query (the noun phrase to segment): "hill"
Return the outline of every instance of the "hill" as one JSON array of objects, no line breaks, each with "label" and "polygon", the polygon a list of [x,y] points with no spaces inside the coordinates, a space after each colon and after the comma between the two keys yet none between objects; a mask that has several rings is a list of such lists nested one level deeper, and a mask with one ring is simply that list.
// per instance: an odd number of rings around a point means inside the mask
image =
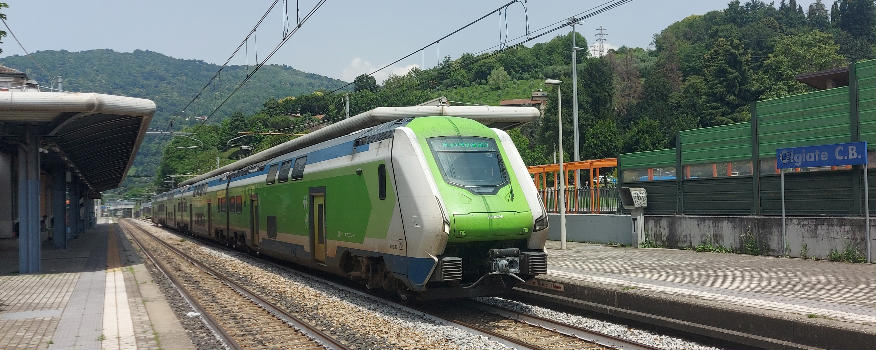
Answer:
[{"label": "hill", "polygon": [[[77,52],[62,51],[39,51],[27,56],[16,55],[0,58],[0,64],[23,71],[44,86],[48,86],[52,78],[45,73],[63,76],[63,87],[65,91],[95,92],[145,98],[155,101],[158,107],[150,129],[165,130],[172,119],[178,131],[180,126],[196,123],[192,117],[209,114],[243,78],[253,68],[246,66],[228,66],[222,73],[214,87],[208,88],[201,97],[183,114],[182,109],[221,66],[198,60],[177,59],[156,52],[141,50],[124,52],[103,49]],[[258,110],[266,100],[309,93],[315,90],[340,86],[346,82],[319,75],[300,71],[286,65],[266,65],[217,113],[214,121],[220,121],[235,112],[250,114]],[[150,176],[155,174],[167,137],[150,136],[145,139],[129,176]]]}]

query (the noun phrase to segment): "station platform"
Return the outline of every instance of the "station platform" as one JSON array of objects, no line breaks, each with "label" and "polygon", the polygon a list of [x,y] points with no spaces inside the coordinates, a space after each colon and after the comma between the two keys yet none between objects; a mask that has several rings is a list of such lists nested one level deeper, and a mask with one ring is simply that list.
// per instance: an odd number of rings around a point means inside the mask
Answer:
[{"label": "station platform", "polygon": [[127,239],[115,223],[102,222],[93,229],[80,233],[79,238],[69,242],[68,249],[54,249],[50,243],[43,244],[41,261],[43,273],[37,274],[17,274],[17,245],[10,242],[0,242],[0,331],[0,345],[5,349],[195,349],[157,285]]},{"label": "station platform", "polygon": [[876,265],[847,263],[657,248],[612,247],[603,245],[569,242],[566,250],[561,250],[559,242],[550,240],[546,247],[548,254],[548,273],[522,288],[534,295],[551,295],[583,309],[665,325],[683,330],[712,335],[723,332],[723,337],[744,340],[738,337],[755,336],[780,342],[753,343],[740,341],[744,344],[775,345],[785,341],[789,348],[800,348],[793,345],[845,348],[876,345]]}]

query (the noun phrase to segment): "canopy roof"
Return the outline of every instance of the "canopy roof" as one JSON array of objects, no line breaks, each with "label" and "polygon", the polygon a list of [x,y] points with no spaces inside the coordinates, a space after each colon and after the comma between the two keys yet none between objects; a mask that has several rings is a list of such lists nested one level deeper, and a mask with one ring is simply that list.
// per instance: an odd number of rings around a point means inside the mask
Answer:
[{"label": "canopy roof", "polygon": [[25,128],[35,130],[42,138],[41,148],[57,152],[81,177],[94,193],[118,187],[131,165],[157,106],[152,100],[94,93],[32,92],[5,91],[0,93],[0,135],[4,138],[23,136]]}]

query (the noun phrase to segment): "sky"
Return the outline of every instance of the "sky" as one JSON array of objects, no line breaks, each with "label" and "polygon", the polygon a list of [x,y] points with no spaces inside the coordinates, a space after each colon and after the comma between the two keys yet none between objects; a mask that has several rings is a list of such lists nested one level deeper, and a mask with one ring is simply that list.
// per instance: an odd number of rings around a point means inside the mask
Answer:
[{"label": "sky", "polygon": [[[195,59],[218,64],[224,63],[270,6],[273,0],[78,0],[4,0],[10,6],[4,10],[8,24],[27,51],[54,50],[80,51],[94,49],[109,49],[129,53],[136,49],[155,51],[176,58]],[[288,65],[300,70],[349,81],[359,74],[368,73],[410,53],[505,4],[509,0],[451,0],[431,1],[375,0],[369,1],[327,0],[271,58],[267,63]],[[634,0],[629,3],[586,20],[575,29],[593,45],[597,27],[604,26],[608,48],[624,46],[649,47],[654,35],[667,26],[688,16],[726,8],[727,0]],[[402,74],[414,67],[434,67],[444,55],[455,59],[465,52],[478,52],[498,44],[500,33],[505,34],[505,18],[493,15],[374,76],[381,82],[390,74]],[[279,1],[230,64],[253,64],[264,59],[279,43],[283,35],[283,0]],[[606,1],[526,0],[529,28],[534,30],[583,12]],[[521,1],[510,6],[507,12],[508,37],[513,38],[525,35],[526,15]],[[1,57],[24,54],[10,34],[0,43]],[[301,17],[311,10],[319,0],[298,0]],[[288,15],[294,29],[296,1],[289,0]],[[805,9],[815,0],[798,0]],[[533,42],[542,42],[556,36],[552,34]],[[555,33],[568,33],[568,28]]]}]

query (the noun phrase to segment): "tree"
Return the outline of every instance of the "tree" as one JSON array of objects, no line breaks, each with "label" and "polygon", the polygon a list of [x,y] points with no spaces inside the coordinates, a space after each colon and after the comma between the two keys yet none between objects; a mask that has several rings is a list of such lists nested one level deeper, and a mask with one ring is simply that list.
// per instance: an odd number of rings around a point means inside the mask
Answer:
[{"label": "tree", "polygon": [[824,31],[828,30],[830,27],[830,18],[826,7],[821,0],[818,0],[814,3],[810,4],[807,15],[807,20],[810,26],[819,30]]},{"label": "tree", "polygon": [[[4,31],[0,30],[0,44],[2,44],[3,43],[2,38],[6,36],[8,34]],[[0,11],[4,8],[8,8],[8,4],[4,2],[0,2]],[[3,20],[7,19],[5,13],[0,13],[0,18],[4,19]],[[3,51],[1,47],[0,49],[0,53],[4,52]]]},{"label": "tree", "polygon": [[712,48],[704,57],[706,107],[703,126],[721,125],[726,123],[742,121],[743,115],[740,110],[756,99],[756,97],[751,85],[750,56],[744,49],[740,41],[736,39],[718,38],[714,43]]},{"label": "tree", "polygon": [[373,92],[378,90],[378,86],[375,78],[369,75],[365,74],[361,74],[355,78],[353,83],[354,85],[354,91],[369,91]]},{"label": "tree", "polygon": [[498,67],[493,69],[487,79],[487,83],[491,88],[495,90],[499,90],[505,87],[509,82],[511,78],[507,73],[503,67]]},{"label": "tree", "polygon": [[844,65],[846,60],[839,52],[839,47],[834,41],[832,35],[816,30],[797,35],[780,37],[776,41],[774,52],[770,54],[764,65],[763,73],[759,75],[763,80],[761,84],[765,89],[764,98],[772,98],[809,91],[810,89],[805,85],[796,81],[795,76],[799,74],[819,71]]}]

